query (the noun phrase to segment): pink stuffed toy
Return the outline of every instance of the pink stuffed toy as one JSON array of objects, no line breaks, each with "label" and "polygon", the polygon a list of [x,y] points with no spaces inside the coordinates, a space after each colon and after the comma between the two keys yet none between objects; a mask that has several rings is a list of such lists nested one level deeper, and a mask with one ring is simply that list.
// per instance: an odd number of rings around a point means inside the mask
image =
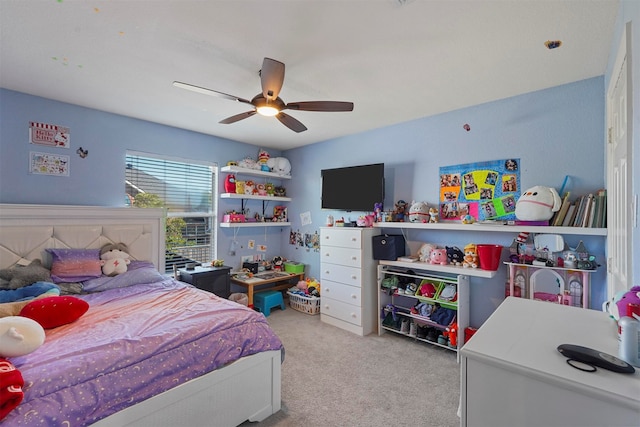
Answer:
[{"label": "pink stuffed toy", "polygon": [[622,298],[616,302],[616,304],[619,316],[620,317],[628,316],[627,312],[628,304],[635,304],[640,306],[640,286],[633,286],[630,290],[623,294]]}]

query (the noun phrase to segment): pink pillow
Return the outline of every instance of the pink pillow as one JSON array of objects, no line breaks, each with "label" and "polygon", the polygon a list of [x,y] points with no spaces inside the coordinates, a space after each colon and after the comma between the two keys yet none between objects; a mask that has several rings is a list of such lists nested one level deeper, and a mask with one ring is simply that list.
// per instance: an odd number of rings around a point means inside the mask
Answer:
[{"label": "pink pillow", "polygon": [[64,325],[73,322],[82,316],[89,308],[89,304],[85,301],[76,297],[70,296],[53,296],[33,300],[22,308],[19,315],[36,321],[45,329],[49,329]]},{"label": "pink pillow", "polygon": [[79,282],[93,278],[100,277],[102,273],[100,261],[100,249],[60,249],[50,248],[45,250],[52,255],[51,274],[51,278],[55,283],[74,282]]}]

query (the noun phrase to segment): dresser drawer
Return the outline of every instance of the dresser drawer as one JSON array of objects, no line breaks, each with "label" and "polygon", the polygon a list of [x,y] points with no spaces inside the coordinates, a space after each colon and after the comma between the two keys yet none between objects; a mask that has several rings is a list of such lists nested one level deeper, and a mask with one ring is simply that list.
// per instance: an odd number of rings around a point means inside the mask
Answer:
[{"label": "dresser drawer", "polygon": [[362,278],[362,269],[334,264],[322,263],[321,268],[321,283],[327,280],[347,284],[353,286],[360,287]]},{"label": "dresser drawer", "polygon": [[321,314],[323,315],[330,316],[349,323],[359,326],[362,324],[361,310],[360,306],[356,306],[332,299],[323,295],[321,303]]},{"label": "dresser drawer", "polygon": [[321,228],[321,246],[334,246],[357,249],[361,249],[363,247],[362,242],[362,231],[357,228]]},{"label": "dresser drawer", "polygon": [[353,267],[361,268],[362,264],[362,258],[361,260],[362,251],[357,249],[328,246],[322,246],[321,251],[321,263],[327,263],[336,264]]},{"label": "dresser drawer", "polygon": [[332,299],[348,303],[355,306],[361,306],[362,300],[361,294],[362,290],[360,287],[356,287],[323,279],[322,284],[322,297],[328,297]]}]

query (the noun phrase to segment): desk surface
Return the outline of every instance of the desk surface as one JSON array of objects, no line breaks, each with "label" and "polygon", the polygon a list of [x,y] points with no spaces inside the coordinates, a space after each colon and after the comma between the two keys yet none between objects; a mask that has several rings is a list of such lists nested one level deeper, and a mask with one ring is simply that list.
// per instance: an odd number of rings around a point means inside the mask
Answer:
[{"label": "desk surface", "polygon": [[603,312],[513,297],[508,297],[461,350],[463,356],[474,359],[545,381],[562,383],[565,387],[602,398],[611,397],[625,402],[631,407],[640,409],[640,368],[633,374],[621,374],[598,368],[597,372],[586,373],[570,367],[566,362],[566,358],[557,351],[557,346],[564,343],[585,346],[616,356],[618,352],[617,329],[616,322]]},{"label": "desk surface", "polygon": [[265,284],[275,283],[291,279],[297,277],[303,279],[304,273],[300,273],[298,274],[294,273],[280,272],[263,272],[255,274],[251,277],[247,278],[241,278],[236,275],[232,276],[232,281],[238,284],[247,286],[250,285],[257,286]]}]

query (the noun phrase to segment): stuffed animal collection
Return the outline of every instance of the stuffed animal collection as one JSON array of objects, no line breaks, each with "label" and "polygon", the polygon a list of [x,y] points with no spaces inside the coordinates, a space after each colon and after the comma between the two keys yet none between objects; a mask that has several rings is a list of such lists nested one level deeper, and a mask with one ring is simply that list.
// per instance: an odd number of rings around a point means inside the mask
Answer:
[{"label": "stuffed animal collection", "polygon": [[464,255],[462,267],[466,268],[477,268],[479,264],[478,261],[477,247],[474,243],[470,243],[464,247]]},{"label": "stuffed animal collection", "polygon": [[286,157],[272,157],[266,150],[260,149],[257,156],[257,159],[248,156],[239,161],[230,161],[226,163],[229,165],[239,166],[239,168],[257,170],[268,172],[272,172],[284,176],[289,176],[291,173],[291,163]]}]

